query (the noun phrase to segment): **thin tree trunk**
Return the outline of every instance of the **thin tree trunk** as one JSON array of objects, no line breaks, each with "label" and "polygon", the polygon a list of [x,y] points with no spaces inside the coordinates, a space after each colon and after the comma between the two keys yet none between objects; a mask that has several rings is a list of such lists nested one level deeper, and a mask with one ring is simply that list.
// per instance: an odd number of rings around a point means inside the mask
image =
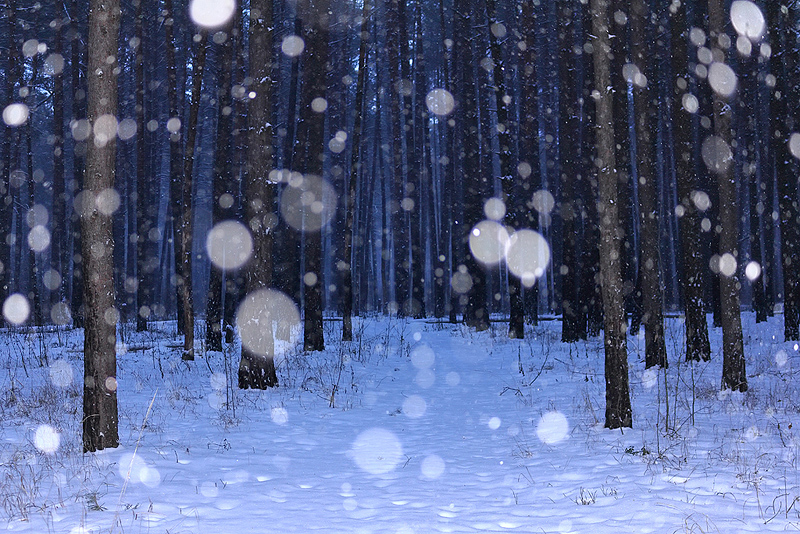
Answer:
[{"label": "thin tree trunk", "polygon": [[611,83],[610,64],[611,45],[609,37],[609,0],[591,0],[595,89],[597,93],[596,103],[597,123],[597,157],[599,198],[598,209],[600,220],[600,262],[604,310],[606,407],[605,427],[613,429],[632,426],[632,414],[628,383],[628,370],[621,266],[620,229],[612,96],[610,92]]},{"label": "thin tree trunk", "polygon": [[178,285],[183,309],[184,331],[184,346],[182,360],[194,360],[194,321],[192,275],[192,244],[193,238],[192,203],[194,156],[202,84],[205,67],[207,48],[206,36],[204,31],[198,45],[197,55],[195,59],[188,121],[185,128],[186,138],[182,179],[182,189],[181,193],[182,205],[178,236],[180,244],[180,258],[175,261],[182,266]]},{"label": "thin tree trunk", "polygon": [[634,101],[636,120],[636,135],[638,158],[639,207],[641,235],[639,270],[640,274],[645,335],[645,368],[656,366],[667,367],[667,360],[663,321],[663,289],[659,234],[660,225],[657,202],[658,197],[651,132],[654,126],[654,114],[651,86],[655,81],[649,62],[654,52],[649,44],[650,26],[647,22],[652,14],[645,0],[633,0],[631,11],[632,43],[634,64],[638,67],[641,77],[635,76],[633,81],[635,89]]},{"label": "thin tree trunk", "polygon": [[352,285],[352,249],[356,186],[362,163],[361,140],[362,136],[364,95],[366,91],[366,71],[368,24],[371,6],[369,0],[365,0],[361,20],[358,73],[357,80],[353,131],[351,136],[352,160],[346,183],[346,201],[345,208],[346,212],[344,246],[342,255],[344,264],[342,271],[342,312],[343,324],[342,341],[353,341],[352,322],[353,296]]},{"label": "thin tree trunk", "polygon": [[83,205],[81,216],[82,250],[84,274],[85,309],[83,441],[84,453],[119,446],[118,427],[116,367],[116,315],[113,276],[113,253],[114,247],[111,216],[99,210],[94,200],[103,191],[114,186],[115,168],[115,143],[116,129],[112,132],[108,125],[116,121],[117,103],[117,62],[108,63],[107,58],[117,58],[120,6],[119,0],[91,0],[89,14],[88,119],[94,127],[95,135],[87,148],[85,188],[90,200]]},{"label": "thin tree trunk", "polygon": [[148,319],[152,305],[152,292],[150,284],[150,279],[147,275],[148,255],[152,248],[148,246],[150,242],[149,234],[151,227],[150,212],[152,199],[150,195],[146,164],[147,149],[146,145],[145,102],[144,52],[145,48],[143,27],[144,23],[144,15],[143,10],[144,0],[139,0],[136,6],[135,33],[138,42],[135,51],[134,65],[136,100],[136,107],[135,111],[137,127],[136,139],[137,227],[136,253],[137,275],[138,283],[136,293],[136,332],[146,331],[148,327]]}]

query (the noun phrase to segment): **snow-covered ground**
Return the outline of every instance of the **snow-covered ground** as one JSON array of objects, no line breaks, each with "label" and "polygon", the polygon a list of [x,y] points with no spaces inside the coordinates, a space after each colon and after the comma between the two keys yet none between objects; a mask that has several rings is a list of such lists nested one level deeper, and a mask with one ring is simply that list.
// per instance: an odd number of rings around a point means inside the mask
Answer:
[{"label": "snow-covered ground", "polygon": [[357,342],[337,343],[341,323],[326,322],[329,351],[307,355],[291,349],[279,364],[280,388],[268,392],[236,390],[236,346],[223,353],[207,353],[191,363],[181,362],[172,324],[139,336],[123,326],[118,368],[121,447],[83,456],[80,447],[82,372],[80,338],[76,331],[0,334],[4,353],[0,373],[0,530],[31,533],[276,533],[293,532],[422,534],[436,532],[658,532],[764,532],[800,530],[800,494],[797,372],[800,368],[798,345],[782,342],[782,316],[757,326],[748,312],[743,314],[750,393],[720,393],[720,330],[712,329],[713,361],[689,365],[680,360],[683,335],[680,319],[668,319],[667,334],[671,366],[667,373],[643,371],[643,337],[629,337],[634,428],[623,432],[604,430],[603,354],[600,339],[569,345],[559,343],[560,322],[551,320],[529,328],[526,340],[508,340],[500,322],[491,332],[475,333],[462,326],[376,317],[356,321]]}]

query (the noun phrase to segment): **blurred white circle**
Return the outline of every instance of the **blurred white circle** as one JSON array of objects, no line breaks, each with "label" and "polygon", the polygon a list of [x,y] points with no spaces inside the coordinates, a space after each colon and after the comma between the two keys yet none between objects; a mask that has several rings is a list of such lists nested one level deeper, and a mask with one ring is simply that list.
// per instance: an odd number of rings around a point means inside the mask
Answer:
[{"label": "blurred white circle", "polygon": [[516,276],[520,278],[525,287],[532,287],[538,278],[542,277],[550,260],[550,247],[542,235],[532,230],[525,229],[514,232],[510,237],[507,250],[506,259],[509,270]]},{"label": "blurred white circle", "polygon": [[484,213],[488,219],[498,221],[502,220],[506,213],[506,206],[502,199],[494,197],[487,200],[484,204]]},{"label": "blurred white circle", "polygon": [[540,190],[533,193],[532,201],[534,209],[541,214],[546,215],[550,213],[555,208],[555,200],[552,194],[546,190]]},{"label": "blurred white circle", "polygon": [[236,7],[235,0],[191,0],[189,7],[189,14],[194,23],[203,28],[212,29],[218,28],[224,25],[233,18]]},{"label": "blurred white circle", "polygon": [[10,323],[14,325],[20,325],[28,319],[31,310],[29,302],[25,296],[19,293],[14,293],[6,298],[3,304],[2,310],[4,318]]},{"label": "blurred white circle", "polygon": [[412,395],[403,402],[402,410],[403,414],[410,418],[414,419],[422,417],[425,414],[427,407],[425,400],[421,397],[416,395]]},{"label": "blurred white circle", "polygon": [[450,114],[453,110],[455,106],[455,101],[453,95],[448,91],[439,87],[429,92],[426,97],[426,104],[430,112],[436,115],[443,116]]},{"label": "blurred white circle", "polygon": [[227,220],[217,224],[209,231],[206,241],[206,250],[211,261],[217,268],[225,270],[239,269],[251,258],[253,251],[253,242],[250,232],[244,224],[233,220]]},{"label": "blurred white circle", "polygon": [[336,211],[337,197],[335,190],[328,182],[318,176],[292,173],[290,178],[280,197],[280,210],[285,222],[297,230],[306,231],[318,231],[329,223]]},{"label": "blurred white circle", "polygon": [[762,269],[759,263],[755,261],[750,261],[745,268],[745,275],[750,281],[754,281],[758,279],[762,272]]},{"label": "blurred white circle", "polygon": [[276,351],[274,340],[285,338],[291,342],[292,331],[300,322],[300,315],[293,301],[286,295],[278,291],[270,289],[259,289],[247,295],[243,300],[236,313],[236,322],[243,346],[255,354],[265,357],[272,357],[281,351]]},{"label": "blurred white circle", "polygon": [[60,435],[56,429],[49,425],[44,424],[37,427],[34,437],[34,443],[37,449],[47,454],[52,454],[58,450],[60,443]]},{"label": "blurred white circle", "polygon": [[393,471],[404,458],[402,446],[396,435],[388,430],[380,428],[372,428],[361,433],[354,442],[350,451],[353,459],[359,468],[371,474],[379,475]]},{"label": "blurred white circle", "polygon": [[789,148],[792,155],[796,158],[800,159],[800,133],[792,133],[789,139]]},{"label": "blurred white circle", "polygon": [[427,343],[421,343],[413,348],[411,352],[411,360],[413,365],[418,369],[427,369],[431,367],[435,360],[435,354],[432,348]]},{"label": "blurred white circle", "polygon": [[539,440],[549,445],[556,444],[566,439],[569,429],[569,425],[566,417],[561,413],[557,411],[551,411],[544,414],[540,419],[537,425],[536,432]]},{"label": "blurred white circle", "polygon": [[12,103],[4,108],[2,116],[6,125],[11,126],[21,126],[26,122],[29,116],[29,110],[28,106],[22,103]]},{"label": "blurred white circle", "polygon": [[74,372],[72,366],[66,360],[60,359],[52,362],[49,368],[49,372],[52,383],[57,386],[63,388],[68,387],[73,382]]},{"label": "blurred white circle", "polygon": [[737,85],[737,77],[733,69],[725,63],[713,62],[708,69],[708,80],[714,92],[723,97],[730,97],[735,93]]},{"label": "blurred white circle", "polygon": [[469,241],[470,250],[477,261],[487,265],[494,265],[499,263],[505,256],[509,240],[509,234],[505,227],[495,221],[486,220],[478,223],[470,232]]},{"label": "blurred white circle", "polygon": [[733,26],[737,33],[753,41],[761,40],[765,32],[766,22],[763,13],[757,5],[751,1],[745,0],[736,0],[732,2],[730,10],[730,18]]},{"label": "blurred white circle", "polygon": [[718,136],[713,135],[708,137],[703,141],[701,151],[704,162],[709,170],[716,173],[723,173],[729,169],[733,160],[733,155],[729,145],[725,140]]},{"label": "blurred white circle", "polygon": [[35,252],[42,252],[49,247],[51,240],[51,236],[49,231],[44,225],[35,225],[30,231],[27,237],[28,247]]},{"label": "blurred white circle", "polygon": [[300,36],[294,35],[288,35],[282,40],[281,49],[284,54],[290,57],[297,57],[303,52],[305,45],[304,40]]},{"label": "blurred white circle", "polygon": [[421,465],[422,476],[430,480],[439,478],[445,471],[445,462],[440,456],[433,454],[424,458]]}]

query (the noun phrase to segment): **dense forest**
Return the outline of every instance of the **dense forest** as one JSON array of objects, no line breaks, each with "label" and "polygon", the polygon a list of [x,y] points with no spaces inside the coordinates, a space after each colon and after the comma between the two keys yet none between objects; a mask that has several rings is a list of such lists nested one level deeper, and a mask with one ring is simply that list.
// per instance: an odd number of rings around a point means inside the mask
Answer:
[{"label": "dense forest", "polygon": [[[506,321],[510,338],[524,337],[524,324],[558,316],[564,343],[604,334],[606,355],[606,426],[631,426],[625,336],[645,330],[648,367],[667,365],[662,324],[667,313],[686,317],[685,359],[707,360],[711,354],[706,313],[723,329],[723,389],[747,390],[740,312],[755,312],[758,322],[782,312],[787,340],[800,339],[798,176],[800,133],[795,133],[798,109],[798,8],[793,2],[642,0],[476,0],[331,2],[327,0],[204,0],[3,2],[0,23],[0,100],[3,110],[0,155],[0,218],[3,314],[7,325],[86,327],[86,387],[114,395],[114,346],[126,323],[145,331],[151,321],[174,319],[185,339],[183,358],[191,360],[200,341],[211,351],[241,336],[240,388],[265,388],[278,384],[271,358],[273,343],[302,321],[304,350],[323,350],[323,320],[341,318],[345,339],[353,335],[351,317],[370,313],[439,318],[485,330],[491,321]],[[86,450],[113,446],[114,438],[97,429]]]}]

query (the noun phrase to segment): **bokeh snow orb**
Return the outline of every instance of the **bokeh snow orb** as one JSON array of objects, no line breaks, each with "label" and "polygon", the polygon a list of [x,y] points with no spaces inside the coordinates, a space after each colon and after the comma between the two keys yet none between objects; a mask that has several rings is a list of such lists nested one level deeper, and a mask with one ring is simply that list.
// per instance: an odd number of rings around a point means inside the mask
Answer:
[{"label": "bokeh snow orb", "polygon": [[189,7],[189,14],[193,22],[199,26],[208,29],[214,29],[223,26],[232,19],[236,8],[236,4],[234,0],[191,0]]},{"label": "bokeh snow orb", "polygon": [[118,122],[116,116],[109,114],[105,114],[100,116],[96,119],[92,128],[94,138],[95,146],[102,147],[116,138],[118,131]]},{"label": "bokeh snow orb", "polygon": [[72,367],[67,360],[59,359],[52,362],[49,367],[49,374],[52,383],[58,387],[65,388],[72,384],[74,376],[74,372]]},{"label": "bokeh snow orb", "polygon": [[696,96],[690,93],[685,93],[682,97],[682,105],[685,111],[692,114],[696,113],[699,109],[699,101]]},{"label": "bokeh snow orb", "polygon": [[708,67],[708,80],[714,92],[721,96],[726,98],[731,96],[735,93],[737,85],[737,77],[733,69],[725,63],[715,62]]},{"label": "bokeh snow orb", "polygon": [[141,456],[131,453],[126,453],[122,455],[118,464],[118,473],[124,480],[129,478],[129,482],[135,484],[140,483],[148,487],[153,488],[159,485],[161,481],[161,475],[157,469],[148,465]]},{"label": "bokeh snow orb", "polygon": [[727,142],[719,136],[713,135],[708,137],[703,141],[701,151],[704,162],[709,170],[716,173],[722,173],[728,170],[732,164],[733,156],[731,149]]},{"label": "bokeh snow orb", "polygon": [[286,56],[293,57],[297,57],[303,52],[305,45],[304,40],[300,36],[294,35],[290,35],[283,38],[281,45],[281,50]]},{"label": "bokeh snow orb", "polygon": [[34,443],[37,449],[42,452],[48,454],[54,453],[58,450],[60,443],[60,434],[56,429],[49,425],[43,424],[36,429],[34,437]]},{"label": "bokeh snow orb", "polygon": [[776,364],[780,369],[786,366],[789,360],[787,351],[781,349],[776,353],[774,359]]},{"label": "bokeh snow orb", "polygon": [[453,110],[455,106],[455,101],[453,96],[449,91],[439,88],[429,92],[426,97],[426,105],[430,112],[439,116],[444,116],[450,114]]},{"label": "bokeh snow orb", "polygon": [[50,317],[54,324],[63,326],[66,325],[70,325],[72,321],[70,306],[64,302],[59,302],[54,304],[50,311]]},{"label": "bokeh snow orb", "polygon": [[763,37],[766,27],[766,22],[763,14],[761,10],[756,4],[751,1],[745,0],[736,0],[731,4],[730,13],[730,18],[733,26],[738,34],[747,38],[752,41],[758,41]]},{"label": "bokeh snow orb", "polygon": [[435,354],[432,348],[427,343],[421,343],[414,347],[411,352],[411,360],[413,365],[418,369],[427,369],[431,367],[435,360]]},{"label": "bokeh snow orb", "polygon": [[509,234],[505,227],[495,221],[486,220],[478,223],[472,230],[469,237],[469,244],[473,257],[478,261],[486,265],[495,265],[504,259],[509,239]]},{"label": "bokeh snow orb", "polygon": [[645,388],[651,389],[657,385],[658,381],[658,370],[655,368],[649,368],[644,371],[642,375],[642,383]]},{"label": "bokeh snow orb", "polygon": [[543,236],[537,232],[527,229],[514,232],[509,238],[506,256],[506,261],[509,269],[515,276],[519,277],[525,287],[532,287],[538,278],[542,277],[549,262],[551,254],[549,245]]},{"label": "bokeh snow orb", "polygon": [[544,443],[550,445],[556,444],[566,439],[569,431],[569,426],[567,418],[561,413],[557,411],[551,411],[544,414],[540,419],[537,425],[536,431],[538,439]]},{"label": "bokeh snow orb", "polygon": [[281,407],[272,407],[270,414],[272,422],[278,425],[284,425],[288,422],[289,418],[288,412],[285,408]]},{"label": "bokeh snow orb", "polygon": [[746,265],[745,270],[745,275],[751,282],[757,280],[760,276],[762,272],[762,269],[759,263],[755,261],[751,261]]},{"label": "bokeh snow orb", "polygon": [[265,357],[271,357],[282,354],[282,350],[276,348],[275,339],[284,339],[291,342],[295,328],[300,322],[300,315],[293,301],[286,295],[278,291],[270,289],[260,289],[248,294],[243,300],[236,313],[236,322],[243,346],[253,353]]},{"label": "bokeh snow orb", "polygon": [[251,258],[253,251],[253,241],[251,235],[246,226],[237,221],[227,220],[214,225],[207,235],[206,244],[206,250],[211,261],[217,268],[224,270],[239,269]]},{"label": "bokeh snow orb", "polygon": [[14,293],[6,298],[3,304],[2,311],[4,318],[10,323],[14,325],[20,325],[28,319],[31,309],[28,299],[23,295],[19,293]]},{"label": "bokeh snow orb", "polygon": [[44,225],[36,225],[29,231],[27,238],[28,245],[31,250],[35,252],[42,252],[48,248],[51,242],[51,236],[49,231]]},{"label": "bokeh snow orb", "polygon": [[362,470],[375,475],[385,474],[394,470],[404,458],[402,446],[397,436],[390,431],[382,428],[372,428],[363,432],[357,437],[352,446],[350,452],[355,463]]},{"label": "bokeh snow orb", "polygon": [[28,120],[29,114],[29,110],[28,106],[22,103],[12,103],[4,108],[2,115],[5,124],[14,127],[23,125]]},{"label": "bokeh snow orb", "polygon": [[288,184],[284,189],[280,197],[280,212],[287,224],[300,231],[317,231],[326,226],[336,213],[337,196],[335,190],[326,180],[314,175],[303,175],[299,173],[290,173]]},{"label": "bokeh snow orb", "polygon": [[417,395],[411,395],[403,403],[402,410],[403,414],[412,419],[416,419],[422,417],[425,413],[427,409],[427,405],[424,399]]},{"label": "bokeh snow orb", "polygon": [[800,159],[800,133],[792,133],[789,139],[789,148],[792,155],[796,158]]},{"label": "bokeh snow orb", "polygon": [[502,199],[494,197],[487,200],[484,204],[484,213],[487,218],[496,221],[502,220],[506,213],[506,206]]},{"label": "bokeh snow orb", "polygon": [[415,382],[420,388],[424,389],[428,389],[434,385],[435,381],[435,372],[431,369],[420,369],[415,378]]},{"label": "bokeh snow orb", "polygon": [[546,190],[535,191],[532,197],[532,204],[534,209],[542,215],[549,215],[555,207],[555,200],[552,194]]},{"label": "bokeh snow orb", "polygon": [[421,464],[421,472],[423,477],[427,479],[432,480],[439,478],[445,472],[445,462],[439,455],[431,454],[424,458]]},{"label": "bokeh snow orb", "polygon": [[495,416],[490,418],[487,424],[490,429],[493,430],[497,430],[501,426],[501,422],[502,422],[500,418]]}]

